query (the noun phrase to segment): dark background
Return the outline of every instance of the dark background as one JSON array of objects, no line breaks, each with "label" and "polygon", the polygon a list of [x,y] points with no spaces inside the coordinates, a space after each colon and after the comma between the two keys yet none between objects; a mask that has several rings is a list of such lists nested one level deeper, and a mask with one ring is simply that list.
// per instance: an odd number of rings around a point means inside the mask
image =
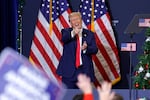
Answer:
[{"label": "dark background", "polygon": [[4,48],[8,46],[14,48],[12,49],[17,49],[16,41],[18,33],[17,30],[17,7],[18,5],[17,0],[1,0],[0,3],[0,51],[4,49]]},{"label": "dark background", "polygon": [[[112,22],[113,27],[117,41],[118,51],[119,49],[120,61],[120,66],[122,78],[120,82],[116,84],[113,88],[118,89],[124,89],[129,88],[129,78],[130,58],[130,53],[128,52],[124,52],[120,51],[120,46],[122,42],[129,42],[131,41],[130,34],[125,34],[124,32],[126,28],[136,13],[137,14],[150,14],[150,8],[149,3],[150,5],[150,0],[106,0],[106,3],[111,16]],[[17,48],[16,44],[17,26],[17,19],[16,21],[17,12],[16,7],[17,9],[17,0],[1,0],[0,7],[0,14],[1,12],[0,21],[0,50],[1,50],[7,46],[9,46],[16,49]],[[40,6],[41,0],[25,0],[25,4],[23,14],[23,31],[22,52],[24,56],[28,57],[29,55],[32,40],[34,33],[35,26],[39,8]],[[133,35],[132,41],[137,43],[137,51],[131,53],[132,57],[131,61],[132,63],[132,68],[134,68],[138,62],[138,56],[143,53],[142,46],[145,40],[145,29],[142,30],[142,31]],[[80,0],[67,0],[69,1],[71,5],[72,11],[77,11],[80,3]],[[116,22],[116,24],[113,23]]]}]

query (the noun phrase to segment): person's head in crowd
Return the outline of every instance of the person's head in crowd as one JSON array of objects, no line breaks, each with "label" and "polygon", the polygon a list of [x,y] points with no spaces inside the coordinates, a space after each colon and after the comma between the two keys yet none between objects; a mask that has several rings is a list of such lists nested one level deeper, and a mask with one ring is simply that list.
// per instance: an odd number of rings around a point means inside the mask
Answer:
[{"label": "person's head in crowd", "polygon": [[119,94],[115,93],[115,94],[112,100],[124,100],[122,96]]},{"label": "person's head in crowd", "polygon": [[76,94],[73,98],[72,100],[83,100],[83,94],[82,93],[80,94]]}]

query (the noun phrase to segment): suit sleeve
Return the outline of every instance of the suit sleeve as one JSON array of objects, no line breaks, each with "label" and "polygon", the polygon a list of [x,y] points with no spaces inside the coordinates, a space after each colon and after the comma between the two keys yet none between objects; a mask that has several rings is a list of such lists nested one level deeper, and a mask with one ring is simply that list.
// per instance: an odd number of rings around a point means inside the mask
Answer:
[{"label": "suit sleeve", "polygon": [[65,44],[73,40],[75,38],[71,36],[71,30],[67,29],[62,29],[61,31],[62,35],[62,39],[61,39],[64,44]]},{"label": "suit sleeve", "polygon": [[89,38],[87,49],[86,54],[95,54],[99,51],[98,50],[96,43],[96,40],[93,32],[90,32],[90,40]]}]

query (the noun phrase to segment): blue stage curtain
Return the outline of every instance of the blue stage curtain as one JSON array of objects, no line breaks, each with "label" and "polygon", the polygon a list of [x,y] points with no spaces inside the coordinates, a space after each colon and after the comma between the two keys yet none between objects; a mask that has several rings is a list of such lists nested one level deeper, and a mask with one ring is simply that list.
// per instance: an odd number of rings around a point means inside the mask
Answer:
[{"label": "blue stage curtain", "polygon": [[18,3],[17,5],[17,0],[1,0],[0,3],[0,51],[6,47],[10,47],[16,50],[17,50],[17,45],[15,44],[17,44],[16,40],[17,42],[17,37],[18,33],[17,28],[17,23],[18,25],[17,19],[18,15],[17,17],[17,9]]}]

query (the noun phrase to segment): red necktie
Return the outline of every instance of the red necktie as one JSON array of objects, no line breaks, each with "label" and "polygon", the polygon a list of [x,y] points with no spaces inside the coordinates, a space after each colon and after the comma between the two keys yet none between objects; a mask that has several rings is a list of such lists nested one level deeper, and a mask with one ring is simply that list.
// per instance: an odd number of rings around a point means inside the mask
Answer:
[{"label": "red necktie", "polygon": [[76,67],[77,69],[80,65],[80,44],[79,35],[76,35],[77,41],[76,54]]}]

